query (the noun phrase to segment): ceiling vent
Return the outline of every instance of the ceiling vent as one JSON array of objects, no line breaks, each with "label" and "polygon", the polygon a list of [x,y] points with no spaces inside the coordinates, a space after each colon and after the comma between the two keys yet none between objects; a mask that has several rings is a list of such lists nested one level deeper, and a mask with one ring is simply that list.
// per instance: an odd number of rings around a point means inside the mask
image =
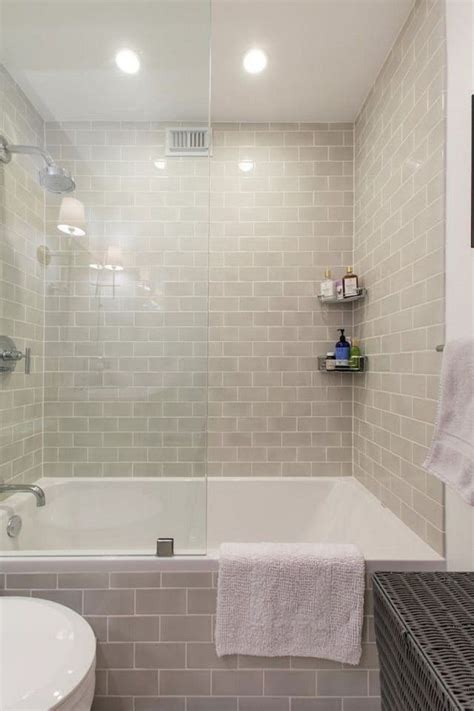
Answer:
[{"label": "ceiling vent", "polygon": [[181,127],[177,128],[168,128],[166,131],[166,156],[206,156],[210,155],[210,132],[208,128],[198,127]]}]

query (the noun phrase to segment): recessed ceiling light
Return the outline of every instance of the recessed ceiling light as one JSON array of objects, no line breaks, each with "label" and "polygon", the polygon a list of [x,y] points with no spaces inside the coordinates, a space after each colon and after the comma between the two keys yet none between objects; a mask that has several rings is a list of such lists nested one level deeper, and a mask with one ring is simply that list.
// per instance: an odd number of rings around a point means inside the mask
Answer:
[{"label": "recessed ceiling light", "polygon": [[101,270],[103,269],[103,265],[100,263],[90,263],[89,266],[89,268],[100,271]]},{"label": "recessed ceiling light", "polygon": [[262,72],[266,68],[267,64],[267,55],[263,50],[259,49],[250,49],[244,56],[243,61],[243,65],[245,69],[248,73],[255,74]]},{"label": "recessed ceiling light", "polygon": [[136,52],[132,50],[128,49],[123,49],[118,51],[115,57],[115,61],[119,69],[128,74],[134,74],[138,72],[140,68],[140,60]]},{"label": "recessed ceiling light", "polygon": [[255,165],[252,159],[244,159],[240,161],[239,160],[238,166],[241,171],[245,173],[251,172],[254,168]]},{"label": "recessed ceiling light", "polygon": [[159,170],[164,170],[166,167],[166,160],[162,159],[156,159],[154,162],[154,166]]}]

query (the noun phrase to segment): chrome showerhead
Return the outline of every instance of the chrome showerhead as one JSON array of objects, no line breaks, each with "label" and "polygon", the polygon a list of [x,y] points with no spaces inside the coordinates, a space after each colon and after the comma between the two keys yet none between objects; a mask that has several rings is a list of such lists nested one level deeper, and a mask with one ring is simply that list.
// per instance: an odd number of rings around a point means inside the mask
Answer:
[{"label": "chrome showerhead", "polygon": [[43,169],[39,171],[39,182],[42,187],[49,192],[57,194],[62,194],[71,192],[75,190],[76,185],[74,180],[68,171],[53,163],[45,166]]},{"label": "chrome showerhead", "polygon": [[58,166],[49,154],[37,146],[21,145],[13,145],[8,143],[4,137],[0,135],[0,162],[9,163],[13,153],[21,154],[36,155],[41,156],[45,163],[45,167],[39,171],[39,182],[42,187],[49,192],[57,194],[69,193],[75,190],[76,184],[70,173],[65,169]]}]

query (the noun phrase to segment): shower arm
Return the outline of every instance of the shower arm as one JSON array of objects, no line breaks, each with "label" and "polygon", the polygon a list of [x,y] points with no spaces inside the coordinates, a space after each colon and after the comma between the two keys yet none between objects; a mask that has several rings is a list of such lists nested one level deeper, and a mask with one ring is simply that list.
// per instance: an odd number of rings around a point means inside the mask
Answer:
[{"label": "shower arm", "polygon": [[48,166],[56,165],[51,155],[36,146],[29,145],[15,144],[9,144],[4,148],[10,153],[24,154],[31,155],[38,155],[42,157]]},{"label": "shower arm", "polygon": [[39,147],[34,145],[10,144],[3,135],[0,134],[0,163],[6,164],[10,163],[13,154],[24,154],[38,156],[42,158],[47,166],[39,170],[39,183],[47,191],[57,194],[61,194],[71,192],[76,189],[76,184],[70,173],[65,169],[58,166],[50,154],[46,151]]},{"label": "shower arm", "polygon": [[4,136],[0,134],[0,162],[5,163],[10,163],[13,153],[32,155],[38,155],[42,157],[48,167],[55,166],[55,162],[49,153],[36,146],[32,145],[12,144],[8,143]]}]

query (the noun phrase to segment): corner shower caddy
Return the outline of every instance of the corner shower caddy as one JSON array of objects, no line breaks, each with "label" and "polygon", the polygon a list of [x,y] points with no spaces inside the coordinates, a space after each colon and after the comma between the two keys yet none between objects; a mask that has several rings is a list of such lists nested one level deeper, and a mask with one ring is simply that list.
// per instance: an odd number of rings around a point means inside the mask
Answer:
[{"label": "corner shower caddy", "polygon": [[319,301],[323,304],[331,304],[340,305],[357,301],[364,299],[367,294],[367,289],[362,287],[358,289],[358,294],[353,296],[346,297],[341,299],[335,296],[327,297],[322,295],[318,295]]},{"label": "corner shower caddy", "polygon": [[357,370],[349,367],[339,367],[332,370],[326,370],[326,356],[318,356],[318,371],[330,374],[347,373],[360,373],[365,372],[367,364],[367,356],[360,356],[360,366]]},{"label": "corner shower caddy", "polygon": [[[326,368],[326,356],[318,356],[318,369],[320,372],[331,373],[359,373],[366,372],[367,360],[366,356],[360,356],[360,366],[357,370],[349,367],[338,368],[328,371]],[[358,294],[353,296],[348,297],[341,299],[335,296],[329,297],[318,295],[319,301],[323,304],[328,304],[341,305],[343,304],[361,300],[365,298],[367,294],[367,289],[363,287],[358,289]]]}]

